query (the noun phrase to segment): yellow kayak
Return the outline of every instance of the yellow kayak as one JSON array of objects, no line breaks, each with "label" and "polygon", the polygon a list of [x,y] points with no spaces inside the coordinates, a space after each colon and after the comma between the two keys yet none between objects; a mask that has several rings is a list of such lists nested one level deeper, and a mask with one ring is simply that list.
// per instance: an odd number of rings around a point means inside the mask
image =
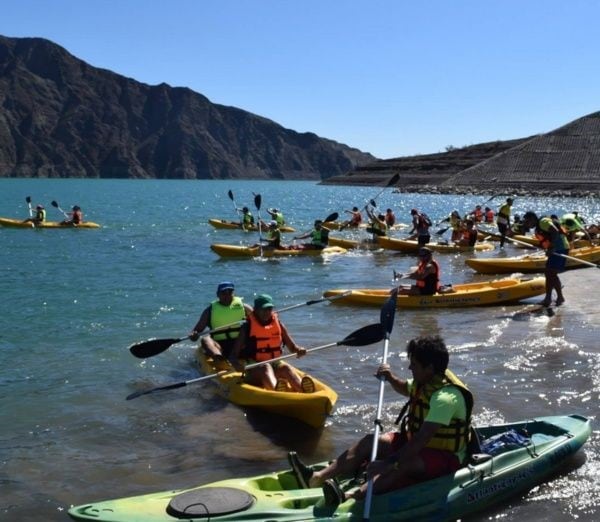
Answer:
[{"label": "yellow kayak", "polygon": [[[326,247],[322,249],[312,248],[297,248],[292,247],[279,249],[271,249],[264,247],[262,249],[262,257],[306,256],[325,256],[344,253],[348,250],[338,247]],[[257,246],[245,246],[225,244],[212,244],[210,247],[215,253],[222,257],[261,257],[261,249]]]},{"label": "yellow kayak", "polygon": [[[449,243],[444,243],[435,242],[424,245],[431,250],[440,253],[453,253],[481,251],[488,251],[494,249],[494,245],[487,242],[476,243],[476,246],[466,246]],[[392,238],[384,236],[380,236],[376,239],[380,247],[386,249],[398,251],[406,253],[417,253],[420,248],[416,240],[412,240]]]},{"label": "yellow kayak", "polygon": [[29,221],[7,218],[0,218],[0,226],[14,228],[29,228],[27,229],[36,228],[51,228],[55,229],[59,228],[63,229],[84,228],[82,229],[98,228],[102,227],[98,224],[90,221],[85,221],[77,225],[69,224],[62,224],[62,222],[48,221],[35,225]]},{"label": "yellow kayak", "polygon": [[[209,219],[208,223],[215,228],[220,229],[233,229],[251,231],[258,231],[258,225],[253,225],[244,229],[239,222],[231,221],[220,219]],[[296,230],[289,226],[284,225],[278,228],[283,232],[295,232]]]},{"label": "yellow kayak", "polygon": [[[311,375],[316,390],[312,393],[304,393],[273,391],[247,384],[243,382],[241,373],[236,371],[228,362],[222,363],[217,367],[212,359],[205,354],[203,350],[199,348],[197,352],[198,361],[202,370],[205,374],[213,374],[223,370],[232,370],[212,380],[217,384],[219,394],[226,398],[231,402],[240,406],[258,408],[267,412],[294,418],[316,428],[320,428],[324,425],[326,418],[332,411],[338,397],[336,392],[331,388]],[[300,375],[304,377],[305,373],[295,368]]]},{"label": "yellow kayak", "polygon": [[369,239],[360,241],[356,240],[349,239],[329,236],[328,241],[328,246],[332,246],[339,247],[346,249],[361,249],[372,250],[381,248],[377,243]]},{"label": "yellow kayak", "polygon": [[[457,284],[451,286],[446,293],[441,293],[428,296],[418,296],[398,295],[397,302],[397,308],[427,308],[489,306],[516,302],[520,300],[545,294],[545,277],[536,278],[512,278],[475,283]],[[381,307],[390,296],[390,287],[381,289],[342,289],[328,290],[323,293],[324,297],[333,297],[338,296],[350,290],[350,294],[336,300],[335,303],[362,306],[374,306]]]},{"label": "yellow kayak", "polygon": [[[547,258],[545,252],[540,251],[525,256],[504,258],[488,258],[484,259],[478,258],[468,259],[464,261],[469,267],[480,273],[488,274],[511,273],[525,273],[544,272]],[[593,246],[574,249],[570,250],[568,256],[572,257],[596,264],[600,263],[600,246]],[[570,259],[566,259],[566,269],[584,268],[588,265]]]}]

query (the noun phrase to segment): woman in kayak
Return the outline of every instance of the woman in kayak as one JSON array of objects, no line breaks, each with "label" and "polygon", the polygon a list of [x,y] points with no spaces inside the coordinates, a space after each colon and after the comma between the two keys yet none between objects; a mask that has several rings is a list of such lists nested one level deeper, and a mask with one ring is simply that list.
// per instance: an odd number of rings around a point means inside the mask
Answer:
[{"label": "woman in kayak", "polygon": [[[375,376],[385,379],[397,393],[410,397],[397,419],[401,430],[382,434],[379,438],[377,458],[366,466],[367,477],[373,480],[373,494],[379,494],[389,492],[409,485],[453,473],[466,461],[470,437],[473,396],[464,384],[448,368],[449,355],[443,340],[438,335],[412,339],[406,347],[412,379],[404,380],[392,372],[389,364],[380,364]],[[342,491],[334,478],[340,476],[356,476],[368,461],[373,447],[373,434],[366,436],[331,462],[326,468],[316,471],[300,462],[295,452],[289,453],[289,460],[300,484],[313,488],[322,486],[326,505],[334,507],[351,498],[363,500],[367,490],[367,482],[352,491]]]},{"label": "woman in kayak", "polygon": [[61,225],[68,225],[77,226],[83,222],[83,214],[79,206],[76,205],[72,207],[72,211],[70,214],[70,219],[65,220],[61,222]]},{"label": "woman in kayak", "polygon": [[247,322],[242,328],[239,336],[234,344],[232,362],[237,369],[242,371],[246,363],[265,362],[245,372],[245,378],[247,383],[270,390],[302,392],[314,392],[314,382],[307,376],[301,379],[296,370],[281,360],[270,363],[266,362],[282,355],[282,348],[284,344],[289,351],[302,358],[306,353],[306,349],[296,344],[274,310],[274,305],[271,296],[267,294],[259,294],[254,301],[253,311],[248,317]]}]

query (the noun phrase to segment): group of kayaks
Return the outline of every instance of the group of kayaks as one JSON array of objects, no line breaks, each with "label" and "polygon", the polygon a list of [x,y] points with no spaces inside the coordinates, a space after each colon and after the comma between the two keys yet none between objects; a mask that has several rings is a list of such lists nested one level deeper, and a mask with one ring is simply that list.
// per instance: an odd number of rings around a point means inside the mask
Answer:
[{"label": "group of kayaks", "polygon": [[[526,443],[473,454],[466,465],[453,474],[373,497],[370,507],[370,520],[453,520],[481,510],[531,488],[556,470],[585,443],[591,432],[589,419],[576,415],[535,418],[510,424],[481,426],[476,428],[478,436],[485,443],[513,430],[526,435]],[[365,509],[364,502],[350,500],[333,507],[326,506],[321,488],[303,488],[292,468],[251,477],[228,479],[178,491],[168,491],[77,506],[69,509],[72,519],[105,522],[156,522],[179,520],[265,521],[291,521],[361,520]],[[315,390],[309,393],[272,391],[245,383],[242,374],[225,361],[215,361],[199,348],[196,357],[203,373],[213,376],[219,394],[235,404],[293,418],[315,428],[321,428],[334,407],[338,397],[334,390],[311,375]],[[476,283],[448,285],[432,296],[399,295],[396,302],[399,308],[456,307],[508,304],[545,293],[544,277],[512,277]],[[219,256],[234,257],[289,255],[318,255],[342,253],[351,248],[371,248],[343,242],[330,236],[329,246],[323,250],[307,248],[272,250],[257,246],[247,247],[223,244],[210,245]],[[512,258],[466,260],[469,266],[484,273],[540,272],[544,267],[546,256],[541,253]],[[389,289],[328,289],[323,296],[341,304],[381,307],[389,297]],[[371,242],[373,247],[412,252],[418,249],[417,242],[383,237]],[[461,251],[443,248],[457,246],[438,243],[426,245],[437,252],[478,251],[494,249],[487,241]],[[595,263],[600,261],[600,247],[586,247],[569,253]],[[212,219],[210,224],[217,228],[241,228],[238,223]],[[341,479],[340,487],[345,490],[357,485],[363,476]],[[323,462],[313,465],[317,469],[328,465]]]},{"label": "group of kayaks", "polygon": [[0,226],[4,227],[13,228],[58,229],[74,228],[81,229],[87,229],[98,228],[102,227],[98,223],[87,221],[77,224],[53,221],[46,221],[39,223],[35,223],[31,221],[8,218],[0,218]]}]

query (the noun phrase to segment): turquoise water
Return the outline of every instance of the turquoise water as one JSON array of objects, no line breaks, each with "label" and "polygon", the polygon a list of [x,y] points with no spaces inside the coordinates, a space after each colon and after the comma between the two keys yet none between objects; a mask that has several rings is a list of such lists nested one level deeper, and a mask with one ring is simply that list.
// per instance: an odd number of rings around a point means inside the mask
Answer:
[{"label": "turquoise water", "polygon": [[[89,501],[193,485],[234,475],[250,475],[285,467],[287,449],[296,449],[308,461],[329,459],[371,427],[377,401],[377,382],[372,376],[381,354],[381,347],[355,348],[337,347],[306,356],[298,365],[334,386],[341,398],[325,429],[317,432],[287,420],[269,418],[228,404],[206,383],[124,401],[132,391],[198,377],[192,343],[184,342],[151,359],[133,359],[127,348],[131,343],[151,337],[177,337],[187,334],[222,279],[236,281],[237,293],[251,302],[254,294],[269,292],[280,307],[318,298],[325,289],[343,287],[390,287],[393,269],[402,272],[415,264],[414,258],[388,252],[355,252],[327,259],[221,260],[207,248],[212,243],[254,244],[257,234],[215,230],[206,223],[209,218],[236,219],[234,207],[226,192],[232,190],[238,205],[253,208],[253,192],[262,195],[262,209],[278,206],[297,230],[309,230],[314,219],[364,203],[380,192],[380,188],[324,187],[308,182],[235,181],[27,180],[1,180],[0,185],[0,217],[27,217],[26,195],[46,205],[50,220],[63,217],[49,202],[56,199],[64,210],[80,204],[87,219],[103,224],[100,230],[42,230],[0,229],[0,289],[3,307],[0,322],[0,519],[5,520],[66,520],[66,508]],[[450,347],[452,367],[476,393],[478,422],[510,421],[538,415],[577,413],[596,419],[600,391],[598,338],[597,269],[569,271],[562,276],[567,302],[554,317],[511,318],[522,306],[481,309],[397,312],[390,361],[398,372],[407,372],[402,352],[408,339],[424,333],[441,333]],[[515,519],[591,520],[599,518],[600,439],[596,422],[583,458],[567,467],[560,476],[513,503],[482,516]],[[378,320],[379,310],[317,304],[287,312],[282,318],[297,341],[308,347],[341,340],[355,329]],[[380,208],[393,207],[400,221],[408,222],[410,207],[423,208],[437,221],[454,209],[467,210],[482,202],[482,197],[397,194],[388,189],[376,199]],[[592,199],[516,199],[515,211],[564,212],[579,208],[587,218],[600,221],[600,205]],[[462,255],[439,255],[444,283],[486,280],[466,267]],[[388,388],[386,392],[386,428],[390,425],[403,401]],[[482,256],[522,254],[510,245],[504,253],[492,252]]]}]

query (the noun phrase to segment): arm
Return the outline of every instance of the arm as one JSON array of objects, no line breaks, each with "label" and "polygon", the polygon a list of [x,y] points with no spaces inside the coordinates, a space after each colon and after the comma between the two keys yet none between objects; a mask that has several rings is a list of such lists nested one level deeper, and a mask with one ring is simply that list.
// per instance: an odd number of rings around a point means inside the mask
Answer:
[{"label": "arm", "polygon": [[232,349],[230,357],[230,361],[234,368],[239,371],[243,371],[243,366],[244,366],[240,360],[240,355],[245,347],[246,341],[248,337],[249,327],[247,323],[240,328],[240,334],[235,340]]},{"label": "arm", "polygon": [[198,321],[189,334],[192,341],[197,341],[201,332],[209,325],[210,315],[210,307],[207,307],[202,313]]},{"label": "arm", "polygon": [[396,392],[405,396],[409,396],[409,393],[407,381],[400,378],[392,372],[389,364],[385,363],[380,365],[375,375],[378,377],[382,377],[388,382],[392,385],[392,387]]},{"label": "arm", "polygon": [[297,345],[288,332],[286,328],[283,323],[280,323],[281,326],[283,342],[290,352],[295,353],[300,357],[306,354],[306,350],[304,347]]}]

